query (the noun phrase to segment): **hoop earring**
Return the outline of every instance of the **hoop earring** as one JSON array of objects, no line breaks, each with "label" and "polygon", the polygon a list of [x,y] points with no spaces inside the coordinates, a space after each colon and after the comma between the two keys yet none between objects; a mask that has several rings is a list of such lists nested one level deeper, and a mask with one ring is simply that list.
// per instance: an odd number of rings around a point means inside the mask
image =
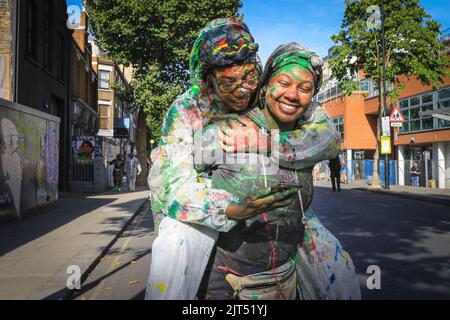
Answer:
[{"label": "hoop earring", "polygon": [[259,96],[260,108],[263,109],[266,107],[266,103],[267,101],[266,96],[266,92],[263,88],[262,90],[261,88]]}]

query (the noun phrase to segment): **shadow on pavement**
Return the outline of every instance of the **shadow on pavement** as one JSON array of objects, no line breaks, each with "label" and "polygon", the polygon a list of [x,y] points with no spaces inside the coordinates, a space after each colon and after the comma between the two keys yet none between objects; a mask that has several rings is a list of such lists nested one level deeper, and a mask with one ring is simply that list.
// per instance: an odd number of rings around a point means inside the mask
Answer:
[{"label": "shadow on pavement", "polygon": [[[337,237],[353,259],[361,281],[363,298],[374,299],[450,299],[450,219],[448,207],[424,202],[361,191],[344,190],[340,193],[334,192],[327,188],[316,186],[312,207],[325,226]],[[381,269],[381,290],[368,290],[366,286],[366,280],[369,275],[365,271],[369,265],[378,265]]]}]

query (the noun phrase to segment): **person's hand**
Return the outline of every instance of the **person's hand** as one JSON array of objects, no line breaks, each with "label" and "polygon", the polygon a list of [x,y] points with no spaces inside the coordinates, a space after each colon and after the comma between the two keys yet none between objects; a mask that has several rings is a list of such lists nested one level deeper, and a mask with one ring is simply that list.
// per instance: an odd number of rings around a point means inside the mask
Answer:
[{"label": "person's hand", "polygon": [[222,149],[226,152],[247,152],[252,151],[260,153],[263,153],[270,149],[270,136],[262,133],[259,127],[245,116],[239,116],[237,121],[228,121],[226,126],[222,126],[219,131],[220,141]]},{"label": "person's hand", "polygon": [[275,209],[287,206],[293,202],[292,195],[297,193],[298,188],[290,188],[283,191],[278,191],[278,189],[275,189],[268,194],[261,196],[249,196],[246,198],[244,203],[234,204],[229,204],[227,207],[225,212],[228,218],[238,220],[242,220],[250,218],[255,215],[275,210]]}]

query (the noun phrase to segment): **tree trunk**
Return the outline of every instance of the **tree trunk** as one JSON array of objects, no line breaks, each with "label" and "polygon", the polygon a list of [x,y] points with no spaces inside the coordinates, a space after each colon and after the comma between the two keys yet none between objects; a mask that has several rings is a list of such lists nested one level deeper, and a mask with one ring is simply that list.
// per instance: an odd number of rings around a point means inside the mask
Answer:
[{"label": "tree trunk", "polygon": [[136,184],[139,186],[147,186],[147,178],[148,174],[147,157],[148,159],[147,152],[147,129],[148,131],[146,120],[146,116],[145,112],[141,109],[138,115],[138,120],[136,136],[136,146],[138,159],[141,165],[142,173],[137,177]]}]

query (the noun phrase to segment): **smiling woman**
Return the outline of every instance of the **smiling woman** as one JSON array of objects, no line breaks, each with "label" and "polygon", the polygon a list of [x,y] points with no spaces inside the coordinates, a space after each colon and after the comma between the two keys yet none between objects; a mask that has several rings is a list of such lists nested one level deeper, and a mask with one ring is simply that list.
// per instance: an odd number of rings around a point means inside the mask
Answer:
[{"label": "smiling woman", "polygon": [[269,82],[269,89],[266,93],[266,97],[267,103],[272,107],[266,109],[273,117],[282,131],[292,130],[295,126],[295,122],[306,110],[310,105],[313,93],[314,86],[313,81],[313,75],[309,72],[298,67],[286,66],[275,76]]}]

